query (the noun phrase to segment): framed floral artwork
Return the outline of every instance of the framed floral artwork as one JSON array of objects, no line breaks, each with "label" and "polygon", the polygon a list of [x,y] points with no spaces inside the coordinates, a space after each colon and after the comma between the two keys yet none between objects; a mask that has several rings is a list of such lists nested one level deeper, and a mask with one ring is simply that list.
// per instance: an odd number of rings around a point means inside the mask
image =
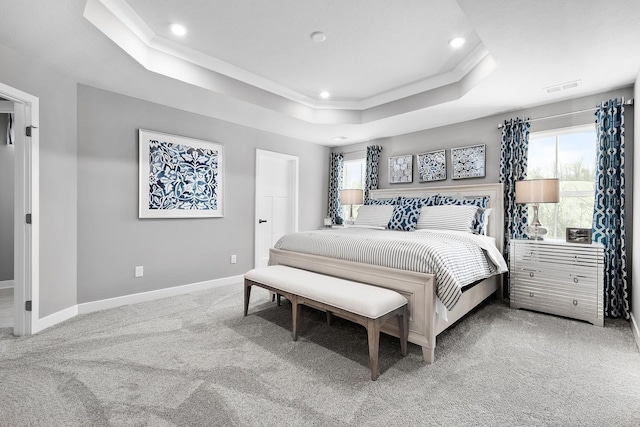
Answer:
[{"label": "framed floral artwork", "polygon": [[413,155],[402,155],[402,156],[389,157],[389,184],[398,183],[411,183],[413,180],[412,165],[413,167]]},{"label": "framed floral artwork", "polygon": [[139,134],[139,218],[183,218],[206,217],[222,217],[224,210],[224,157],[223,145],[212,142],[140,129]]},{"label": "framed floral artwork", "polygon": [[485,175],[485,144],[479,144],[481,145],[476,145],[451,149],[452,179],[458,179],[484,177]]},{"label": "framed floral artwork", "polygon": [[446,162],[445,149],[419,154],[417,154],[417,164],[418,168],[419,182],[425,182],[445,180],[446,178]]}]

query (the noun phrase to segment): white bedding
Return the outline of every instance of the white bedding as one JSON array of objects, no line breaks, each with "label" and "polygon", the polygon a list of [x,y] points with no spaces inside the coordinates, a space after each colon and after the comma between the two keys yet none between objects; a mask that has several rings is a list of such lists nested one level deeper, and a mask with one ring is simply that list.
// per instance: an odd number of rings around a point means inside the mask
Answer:
[{"label": "white bedding", "polygon": [[494,239],[469,233],[437,230],[423,230],[411,232],[348,227],[350,228],[332,229],[302,232],[285,235],[276,243],[275,248],[339,259],[400,269],[434,274],[436,278],[436,294],[448,310],[452,310],[462,294],[461,289],[465,286],[499,273],[507,272],[507,265],[496,247]]}]

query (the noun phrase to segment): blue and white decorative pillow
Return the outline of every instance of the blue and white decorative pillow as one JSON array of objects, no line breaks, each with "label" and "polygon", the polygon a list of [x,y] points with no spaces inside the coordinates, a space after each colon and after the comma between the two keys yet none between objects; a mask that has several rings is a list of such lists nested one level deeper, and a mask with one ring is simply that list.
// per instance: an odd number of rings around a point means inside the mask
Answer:
[{"label": "blue and white decorative pillow", "polygon": [[485,222],[485,211],[489,201],[489,197],[485,196],[474,198],[459,198],[448,196],[438,196],[438,205],[461,205],[476,206],[479,208],[476,215],[473,225],[473,232],[477,234],[486,235]]},{"label": "blue and white decorative pillow", "polygon": [[401,197],[400,204],[418,204],[422,207],[427,206],[434,206],[438,204],[439,196],[436,194],[431,196],[423,197]]},{"label": "blue and white decorative pillow", "polygon": [[399,198],[395,197],[396,198],[378,199],[367,199],[364,204],[367,205],[394,205],[398,204]]},{"label": "blue and white decorative pillow", "polygon": [[406,231],[414,231],[416,227],[420,213],[421,205],[417,203],[411,204],[403,204],[395,205],[393,213],[388,223],[387,228],[391,230]]}]

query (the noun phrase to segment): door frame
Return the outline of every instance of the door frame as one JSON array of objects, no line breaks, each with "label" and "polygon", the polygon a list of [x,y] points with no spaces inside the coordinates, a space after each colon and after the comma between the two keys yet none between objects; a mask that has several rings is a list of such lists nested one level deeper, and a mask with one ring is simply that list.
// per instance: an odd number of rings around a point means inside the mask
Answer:
[{"label": "door frame", "polygon": [[254,222],[254,268],[259,265],[258,231],[257,226],[259,218],[259,212],[258,208],[260,195],[261,195],[262,183],[260,179],[261,173],[260,158],[272,157],[286,160],[289,167],[292,172],[288,190],[293,194],[293,199],[291,204],[292,214],[292,231],[298,231],[299,183],[299,159],[297,156],[276,152],[259,149],[256,149],[256,164],[255,187]]},{"label": "door frame", "polygon": [[[15,336],[29,335],[43,329],[39,323],[39,166],[39,98],[0,82],[0,96],[13,102],[15,131],[14,174],[14,321],[13,332]],[[32,216],[31,224],[26,224],[26,216],[29,212]],[[25,302],[31,300],[31,311],[26,311]],[[26,135],[25,127],[31,127],[31,136]]]}]

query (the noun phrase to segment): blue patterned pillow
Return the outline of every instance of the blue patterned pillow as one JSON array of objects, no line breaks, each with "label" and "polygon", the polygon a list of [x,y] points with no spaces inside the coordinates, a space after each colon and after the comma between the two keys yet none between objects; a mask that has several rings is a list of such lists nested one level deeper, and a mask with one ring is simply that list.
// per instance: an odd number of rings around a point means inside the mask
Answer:
[{"label": "blue patterned pillow", "polygon": [[367,199],[364,204],[367,205],[394,205],[398,204],[398,202],[399,198],[395,197],[396,198],[378,199]]},{"label": "blue patterned pillow", "polygon": [[425,197],[400,197],[400,204],[418,204],[422,207],[427,206],[434,206],[438,204],[438,194]]},{"label": "blue patterned pillow", "polygon": [[489,201],[489,197],[485,196],[474,198],[458,198],[450,196],[438,196],[438,205],[466,205],[479,207],[476,217],[473,224],[473,229],[474,233],[483,235],[486,233],[485,226],[485,211]]},{"label": "blue patterned pillow", "polygon": [[409,203],[405,204],[401,204],[395,205],[393,213],[386,228],[391,230],[406,231],[414,231],[416,227],[420,213],[421,207],[421,203]]}]

